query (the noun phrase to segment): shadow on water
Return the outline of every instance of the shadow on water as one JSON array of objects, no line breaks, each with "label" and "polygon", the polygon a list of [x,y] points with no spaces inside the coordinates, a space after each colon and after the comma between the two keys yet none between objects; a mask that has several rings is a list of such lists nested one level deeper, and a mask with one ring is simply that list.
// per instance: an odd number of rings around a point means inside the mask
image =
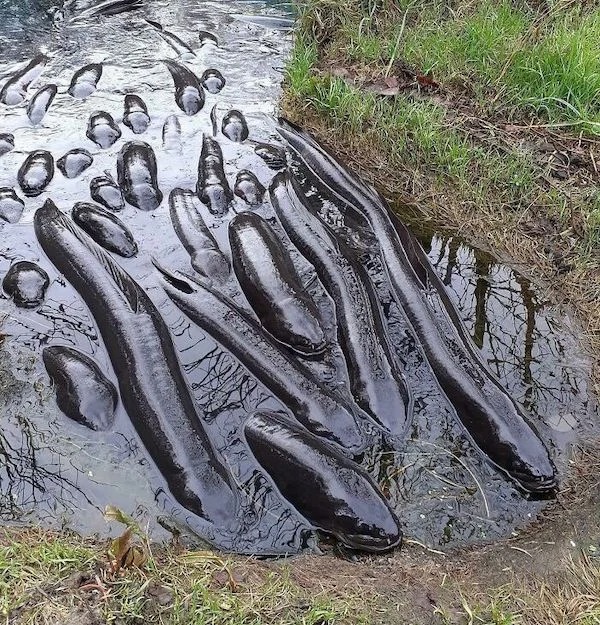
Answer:
[{"label": "shadow on water", "polygon": [[[92,316],[75,290],[60,276],[42,252],[33,234],[32,217],[47,197],[67,212],[76,201],[89,201],[89,180],[107,170],[113,172],[121,143],[100,152],[84,137],[87,118],[94,109],[109,110],[119,122],[125,93],[137,93],[145,100],[152,121],[142,139],[152,145],[157,155],[160,186],[166,198],[173,187],[195,188],[202,133],[211,131],[210,110],[216,103],[219,118],[230,108],[240,108],[249,120],[251,139],[277,142],[273,119],[283,64],[291,43],[288,33],[231,18],[231,14],[285,15],[280,6],[263,2],[196,2],[180,1],[148,3],[141,14],[96,19],[83,23],[53,22],[51,5],[0,2],[0,78],[42,48],[52,56],[43,78],[58,83],[60,92],[40,128],[30,127],[22,107],[3,109],[1,131],[15,133],[15,151],[0,157],[0,186],[16,187],[16,171],[28,152],[43,146],[57,158],[70,149],[84,147],[92,151],[95,165],[73,181],[56,174],[46,193],[28,200],[19,224],[0,223],[0,276],[4,275],[13,261],[25,259],[39,263],[52,279],[45,302],[35,310],[18,309],[4,294],[0,300],[0,318],[5,339],[0,349],[0,389],[3,427],[0,437],[0,509],[6,521],[32,521],[89,532],[107,532],[101,511],[108,503],[149,522],[155,538],[166,535],[155,520],[164,516],[177,525],[189,527],[214,544],[237,551],[271,553],[295,552],[313,545],[313,528],[276,492],[253,459],[240,432],[247,415],[258,409],[285,409],[239,362],[185,317],[163,294],[149,259],[162,258],[171,269],[189,270],[189,258],[172,230],[166,201],[152,214],[126,208],[119,216],[134,234],[141,251],[136,257],[118,260],[150,296],[170,328],[183,369],[211,439],[240,491],[242,515],[221,531],[211,528],[173,502],[159,473],[148,458],[121,404],[112,431],[95,433],[65,418],[59,411],[39,354],[46,345],[72,345],[92,357],[114,383],[116,378]],[[414,420],[408,441],[383,437],[361,460],[392,502],[408,535],[435,547],[506,535],[538,511],[542,503],[528,501],[516,487],[481,458],[443,396],[406,323],[390,297],[378,255],[366,253],[365,262],[385,309],[390,335],[414,396]],[[550,307],[523,277],[453,237],[420,233],[420,240],[479,349],[504,386],[526,408],[562,470],[568,445],[595,424],[596,409],[588,393],[589,363],[580,354],[568,319]],[[175,58],[173,51],[141,18],[158,20],[193,46],[196,56],[185,60],[199,75],[208,67],[217,67],[228,81],[219,96],[209,95],[203,111],[191,119],[180,114],[183,150],[175,154],[163,148],[161,133],[166,116],[179,112],[174,105],[172,80],[159,59]],[[230,181],[239,169],[248,168],[267,186],[274,173],[255,155],[251,145],[233,143],[219,135]],[[92,61],[106,64],[96,92],[85,101],[75,101],[65,93],[74,70]],[[219,47],[199,48],[198,29],[213,31],[220,39]],[[227,249],[227,218],[211,223],[215,237]],[[312,366],[325,379],[336,366],[334,362]],[[427,293],[432,310],[442,311],[439,299],[433,291]],[[311,275],[310,267],[296,258],[304,278]],[[123,141],[135,138],[123,127]],[[323,309],[332,308],[326,297],[321,297]],[[259,209],[272,218],[269,205]],[[320,287],[307,279],[316,295]]]}]

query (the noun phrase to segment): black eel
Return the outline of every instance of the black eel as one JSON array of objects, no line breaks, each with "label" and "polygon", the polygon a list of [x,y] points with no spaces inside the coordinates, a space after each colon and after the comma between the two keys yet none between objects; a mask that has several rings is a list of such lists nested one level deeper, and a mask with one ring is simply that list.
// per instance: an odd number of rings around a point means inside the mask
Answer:
[{"label": "black eel", "polygon": [[337,444],[354,454],[360,453],[365,447],[365,439],[357,418],[366,419],[366,415],[339,393],[327,388],[320,382],[297,360],[280,348],[251,317],[240,310],[228,299],[206,281],[201,279],[196,282],[172,275],[157,267],[163,275],[162,285],[169,297],[188,318],[208,333],[243,364],[255,377],[290,409],[301,424],[313,433]]},{"label": "black eel", "polygon": [[543,494],[554,491],[557,485],[556,470],[547,449],[516,403],[508,394],[483,361],[476,348],[466,338],[466,331],[456,330],[456,348],[461,352],[458,358],[452,353],[425,302],[421,282],[410,264],[391,220],[384,202],[376,192],[353,175],[319,144],[299,128],[281,118],[278,131],[287,143],[294,159],[302,164],[344,205],[343,209],[368,221],[377,237],[391,287],[417,337],[442,389],[455,409],[459,418],[475,443],[494,465],[503,471],[530,493]]},{"label": "black eel", "polygon": [[393,548],[401,542],[402,536],[397,517],[373,480],[362,468],[317,437],[302,429],[278,413],[255,413],[247,421],[244,427],[245,436],[250,449],[258,462],[269,475],[285,499],[290,503],[311,523],[320,529],[335,536],[345,545],[351,548],[372,552],[382,552]]},{"label": "black eel", "polygon": [[34,229],[39,242],[47,256],[78,292],[90,309],[102,336],[117,378],[124,407],[148,453],[164,477],[173,496],[180,504],[195,514],[219,524],[228,524],[236,510],[237,501],[226,469],[216,457],[181,371],[169,330],[157,309],[139,285],[99,246],[58,209],[50,199],[34,215]]},{"label": "black eel", "polygon": [[350,381],[350,388],[356,402],[381,425],[396,435],[405,434],[408,423],[411,401],[401,373],[396,367],[393,349],[388,341],[379,301],[368,277],[344,244],[336,239],[318,219],[310,213],[305,204],[306,200],[294,180],[288,174],[280,173],[273,180],[269,191],[272,205],[278,218],[291,240],[300,252],[315,268],[321,282],[334,301],[337,321],[338,340],[347,362]]}]

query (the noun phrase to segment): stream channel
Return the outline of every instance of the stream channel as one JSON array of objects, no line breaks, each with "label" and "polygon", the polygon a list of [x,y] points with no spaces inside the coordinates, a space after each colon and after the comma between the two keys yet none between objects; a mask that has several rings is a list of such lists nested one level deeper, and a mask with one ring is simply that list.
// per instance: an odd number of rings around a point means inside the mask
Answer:
[{"label": "stream channel", "polygon": [[[0,330],[5,336],[0,348],[0,515],[6,523],[32,523],[107,536],[113,530],[103,517],[104,506],[114,505],[149,526],[153,539],[169,537],[163,526],[186,528],[217,547],[242,553],[275,554],[314,549],[318,542],[313,526],[282,497],[249,451],[243,436],[243,421],[256,410],[286,411],[285,406],[250,374],[235,358],[182,314],[166,296],[150,259],[155,258],[171,270],[189,272],[189,257],[172,228],[167,197],[174,187],[195,189],[203,132],[212,135],[210,113],[215,103],[218,122],[229,109],[240,109],[248,121],[250,139],[239,144],[217,133],[231,186],[239,169],[249,169],[267,187],[275,172],[254,152],[252,141],[283,144],[275,129],[278,98],[293,35],[277,21],[254,23],[246,15],[290,18],[289,8],[260,1],[149,0],[137,11],[72,20],[86,8],[75,3],[59,8],[48,2],[0,0],[0,85],[17,69],[41,52],[51,59],[28,93],[52,81],[59,92],[42,122],[34,127],[25,115],[26,104],[0,108],[0,133],[13,133],[16,148],[0,157],[0,186],[18,189],[17,172],[29,152],[39,149],[50,150],[55,160],[73,148],[86,148],[93,156],[93,165],[76,178],[68,179],[57,170],[43,194],[25,199],[25,209],[18,223],[0,222],[0,280],[16,260],[34,261],[47,272],[50,282],[43,304],[33,309],[18,308],[6,293],[0,294]],[[134,235],[140,252],[131,258],[118,258],[118,263],[142,286],[168,325],[187,382],[203,417],[203,426],[239,491],[238,515],[227,529],[216,529],[183,508],[171,497],[163,478],[144,449],[120,401],[113,426],[107,431],[93,431],[63,416],[41,358],[42,348],[53,345],[71,346],[90,356],[117,386],[117,381],[94,319],[80,296],[46,257],[34,235],[33,215],[49,197],[66,213],[77,202],[90,202],[89,180],[109,170],[116,178],[116,157],[125,141],[141,139],[154,148],[163,200],[157,209],[146,213],[128,205],[118,215]],[[436,549],[507,536],[534,517],[547,502],[531,500],[488,462],[471,441],[439,387],[408,326],[391,296],[376,254],[366,262],[385,313],[388,330],[413,398],[412,424],[405,440],[382,436],[359,459],[396,511],[405,535]],[[590,362],[581,354],[570,318],[547,304],[544,294],[518,273],[455,237],[416,229],[415,233],[486,362],[512,397],[523,405],[563,477],[570,445],[594,428],[599,414],[589,391]],[[206,94],[206,104],[196,116],[186,116],[175,106],[173,81],[162,59],[178,60],[200,76],[208,67],[220,70],[227,82],[219,94]],[[126,93],[141,96],[151,117],[148,129],[138,137],[121,123],[122,139],[102,150],[86,137],[87,118],[96,110],[108,111],[120,123]],[[103,72],[95,92],[85,99],[75,99],[66,92],[74,72],[88,63],[103,63]],[[304,283],[324,311],[331,307],[306,260],[291,252]],[[181,147],[176,150],[164,148],[162,133],[165,118],[177,113],[181,126]],[[216,240],[227,249],[227,221],[246,206],[236,197],[228,214],[209,223]],[[177,53],[144,18],[153,20],[180,37],[194,52]],[[200,29],[217,35],[219,46],[200,42]],[[258,212],[275,223],[267,195]],[[327,366],[311,362],[312,371],[327,380]],[[428,294],[433,311],[441,304],[433,291]]]}]

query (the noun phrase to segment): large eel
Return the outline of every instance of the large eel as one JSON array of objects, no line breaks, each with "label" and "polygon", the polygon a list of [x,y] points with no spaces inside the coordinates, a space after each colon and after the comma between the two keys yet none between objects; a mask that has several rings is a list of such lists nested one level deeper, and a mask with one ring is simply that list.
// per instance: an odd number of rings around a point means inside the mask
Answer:
[{"label": "large eel", "polygon": [[168,273],[158,267],[163,275],[162,285],[169,297],[183,313],[234,355],[254,376],[292,411],[299,422],[316,435],[334,442],[356,455],[365,448],[365,441],[357,420],[357,414],[366,419],[365,415],[337,392],[327,389],[297,360],[280,348],[275,341],[265,334],[256,321],[239,309],[226,297],[204,280],[192,281]]},{"label": "large eel", "polygon": [[34,226],[37,238],[44,251],[57,268],[79,293],[90,309],[102,335],[119,383],[121,397],[125,408],[146,449],[166,480],[173,496],[181,505],[197,515],[219,524],[229,523],[236,510],[236,499],[226,469],[219,461],[203,428],[181,370],[168,328],[153,303],[135,281],[103,250],[65,215],[60,212],[50,199],[34,215]]},{"label": "large eel", "polygon": [[169,196],[170,216],[175,232],[190,256],[190,262],[195,271],[218,284],[222,284],[227,281],[230,275],[230,262],[220,248],[194,203],[195,196],[192,191],[177,188],[172,190]]},{"label": "large eel", "polygon": [[244,429],[245,437],[254,456],[273,481],[283,496],[288,501],[315,526],[335,536],[344,544],[354,549],[375,552],[386,551],[398,545],[403,537],[395,514],[369,475],[358,465],[344,456],[320,439],[275,413],[256,413],[247,420]]},{"label": "large eel", "polygon": [[395,365],[393,349],[389,343],[383,321],[379,302],[370,281],[344,244],[336,239],[318,219],[310,213],[305,204],[306,200],[294,179],[285,173],[279,173],[273,180],[269,191],[272,205],[279,220],[297,249],[315,268],[321,282],[334,301],[337,320],[338,339],[348,365],[351,391],[358,405],[390,432],[401,436],[406,430],[408,419],[406,406],[412,404],[401,373]]},{"label": "large eel", "polygon": [[[455,345],[460,354],[454,355],[448,346],[440,329],[424,301],[422,283],[409,262],[383,200],[375,191],[349,172],[326,150],[299,128],[281,118],[278,132],[286,141],[293,156],[326,186],[334,196],[343,202],[348,213],[358,214],[358,218],[367,219],[377,238],[392,289],[418,339],[443,391],[456,410],[458,416],[476,444],[494,464],[529,492],[539,494],[551,492],[556,488],[556,470],[545,446],[518,406],[491,372],[467,337],[466,331],[457,330]],[[454,322],[458,322],[458,315],[451,316]]]},{"label": "large eel", "polygon": [[326,347],[325,335],[321,323],[319,310],[311,297],[304,288],[296,268],[283,244],[265,219],[253,212],[245,211],[236,215],[229,224],[229,240],[231,249],[233,269],[244,294],[266,331],[278,341],[305,356],[321,355]]}]

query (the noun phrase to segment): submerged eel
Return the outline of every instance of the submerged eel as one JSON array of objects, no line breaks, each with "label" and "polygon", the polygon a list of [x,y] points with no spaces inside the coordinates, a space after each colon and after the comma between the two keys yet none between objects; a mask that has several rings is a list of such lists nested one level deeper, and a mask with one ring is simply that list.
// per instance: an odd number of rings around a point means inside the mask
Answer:
[{"label": "submerged eel", "polygon": [[118,380],[123,404],[144,446],[164,477],[175,499],[188,510],[217,524],[227,524],[236,513],[236,500],[227,471],[219,461],[201,424],[201,416],[197,413],[189,390],[183,377],[168,328],[154,305],[137,283],[99,246],[58,209],[50,199],[36,212],[34,219],[35,234],[46,255],[79,293],[90,309],[102,335]]},{"label": "submerged eel", "polygon": [[[457,329],[456,349],[461,353],[456,357],[447,345],[441,332],[424,300],[421,280],[414,270],[406,254],[383,201],[376,192],[347,171],[334,157],[303,131],[285,120],[281,119],[278,131],[286,141],[293,155],[337,197],[344,202],[347,210],[367,219],[377,238],[393,293],[401,306],[418,339],[443,391],[454,407],[459,418],[475,443],[493,463],[529,492],[539,494],[551,492],[556,488],[556,471],[547,449],[520,409],[488,368],[468,338],[466,331]],[[457,315],[448,313],[455,326],[461,327]]]},{"label": "submerged eel", "polygon": [[303,286],[300,276],[288,252],[279,238],[265,219],[256,213],[245,211],[238,214],[230,221],[228,229],[233,268],[241,289],[265,330],[279,342],[305,357],[318,356],[326,350],[326,342],[317,305]]},{"label": "submerged eel", "polygon": [[244,432],[249,447],[258,462],[271,478],[285,499],[316,527],[335,536],[344,544],[351,548],[372,552],[383,552],[401,544],[402,534],[397,517],[373,480],[359,465],[345,457],[322,440],[307,432],[277,413],[255,413],[246,422]]},{"label": "submerged eel", "polygon": [[337,393],[326,388],[300,363],[277,345],[250,316],[243,312],[205,280],[194,282],[169,274],[157,266],[163,276],[162,285],[171,300],[192,321],[208,333],[243,364],[256,378],[288,407],[305,427],[314,434],[334,442],[355,455],[365,449],[365,441],[356,417],[368,418],[360,410]]},{"label": "submerged eel", "polygon": [[290,238],[299,251],[315,268],[321,282],[334,301],[337,321],[338,339],[348,365],[351,391],[358,405],[389,431],[396,435],[404,434],[409,421],[405,406],[411,403],[402,375],[395,366],[393,350],[388,341],[378,300],[369,279],[364,277],[364,272],[343,244],[337,241],[319,219],[311,214],[305,204],[306,200],[294,179],[289,174],[279,173],[273,180],[269,191],[272,205],[279,220]]}]

